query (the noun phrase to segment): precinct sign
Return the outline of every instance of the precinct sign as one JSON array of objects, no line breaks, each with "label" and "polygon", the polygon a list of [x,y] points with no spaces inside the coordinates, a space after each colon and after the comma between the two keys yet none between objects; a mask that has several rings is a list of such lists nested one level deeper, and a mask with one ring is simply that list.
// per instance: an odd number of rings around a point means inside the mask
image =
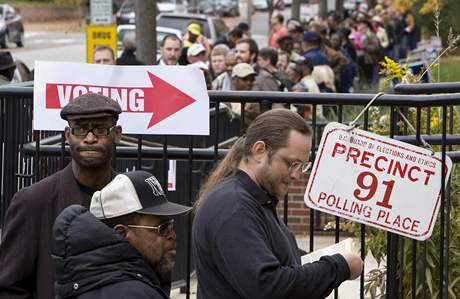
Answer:
[{"label": "precinct sign", "polygon": [[118,102],[123,110],[118,122],[123,128],[123,133],[134,134],[163,134],[209,135],[209,99],[203,74],[198,68],[183,66],[119,66],[61,62],[50,62],[38,61],[35,65],[34,100],[34,130],[61,130],[68,124],[60,116],[60,111],[68,102],[85,93],[95,93],[107,96]]},{"label": "precinct sign", "polygon": [[[401,235],[419,240],[425,240],[431,235],[440,205],[441,193],[442,160],[439,154],[433,155],[431,151],[369,132],[357,129],[350,130],[347,125],[336,123],[331,123],[325,127],[316,159],[309,179],[304,198],[306,204],[311,208],[393,232]],[[450,158],[446,156],[446,164],[444,170],[447,182],[452,166]]]}]

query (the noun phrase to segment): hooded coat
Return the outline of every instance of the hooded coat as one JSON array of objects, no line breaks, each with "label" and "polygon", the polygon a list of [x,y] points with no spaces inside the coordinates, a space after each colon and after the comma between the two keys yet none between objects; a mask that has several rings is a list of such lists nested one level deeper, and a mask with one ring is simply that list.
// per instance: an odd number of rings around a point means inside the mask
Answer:
[{"label": "hooded coat", "polygon": [[160,287],[157,277],[149,264],[137,250],[119,234],[96,218],[84,207],[77,205],[72,205],[64,210],[57,218],[53,228],[53,235],[54,239],[52,253],[52,257],[56,271],[56,280],[55,284],[56,298],[74,298],[83,299],[96,298],[100,299],[125,298],[169,298]]}]

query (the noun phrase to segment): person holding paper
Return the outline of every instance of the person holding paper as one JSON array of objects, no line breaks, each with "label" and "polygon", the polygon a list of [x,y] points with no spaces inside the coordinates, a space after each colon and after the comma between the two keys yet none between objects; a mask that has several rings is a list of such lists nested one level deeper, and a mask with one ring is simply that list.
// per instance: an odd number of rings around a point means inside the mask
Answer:
[{"label": "person holding paper", "polygon": [[358,255],[351,253],[324,256],[317,262],[301,265],[300,252],[294,237],[277,215],[276,206],[279,200],[287,194],[289,183],[295,179],[299,179],[301,172],[308,170],[312,131],[301,116],[286,109],[274,109],[260,115],[250,125],[245,136],[239,138],[225,158],[211,175],[201,190],[199,198],[195,206],[196,214],[192,231],[194,242],[193,246],[198,282],[198,298],[265,298],[324,298],[344,281],[357,278],[362,272],[363,262]]}]

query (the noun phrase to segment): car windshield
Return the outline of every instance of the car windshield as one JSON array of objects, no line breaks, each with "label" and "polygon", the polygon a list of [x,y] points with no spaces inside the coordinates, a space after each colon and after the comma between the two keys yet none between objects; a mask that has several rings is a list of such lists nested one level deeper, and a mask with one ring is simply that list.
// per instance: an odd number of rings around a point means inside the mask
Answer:
[{"label": "car windshield", "polygon": [[[191,18],[187,18],[171,16],[160,16],[162,17],[157,20],[157,25],[159,26],[172,28],[177,29],[184,33],[187,31],[187,27],[189,23],[192,19]],[[201,24],[204,29],[204,35],[209,38],[211,37],[209,26],[207,22],[203,20],[197,20],[197,22]]]}]

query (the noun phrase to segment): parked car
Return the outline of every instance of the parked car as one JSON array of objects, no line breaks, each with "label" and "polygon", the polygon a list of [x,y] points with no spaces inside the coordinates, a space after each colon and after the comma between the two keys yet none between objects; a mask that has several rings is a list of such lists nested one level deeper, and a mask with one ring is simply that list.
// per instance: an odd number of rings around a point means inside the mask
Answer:
[{"label": "parked car", "polygon": [[268,9],[267,1],[265,0],[252,0],[252,5],[254,10],[259,11],[267,11]]},{"label": "parked car", "polygon": [[202,25],[203,29],[203,33],[208,39],[211,44],[213,44],[227,34],[228,28],[221,18],[217,17],[212,17],[202,14],[187,14],[165,13],[160,13],[157,18],[157,26],[179,29],[183,33],[187,32],[187,27],[190,21],[194,20]]},{"label": "parked car", "polygon": [[9,42],[13,42],[19,47],[24,47],[24,28],[21,16],[18,10],[10,5],[6,4],[0,4],[0,48],[7,48]]},{"label": "parked car", "polygon": [[116,21],[117,25],[128,24],[134,24],[135,22],[135,4],[134,0],[125,0],[120,7],[116,14]]},{"label": "parked car", "polygon": [[[116,21],[117,25],[128,24],[135,24],[135,0],[124,0],[120,8],[116,14]],[[161,1],[157,1],[157,13],[170,12],[185,13],[187,10],[185,5],[180,3],[176,0],[163,0]]]},{"label": "parked car", "polygon": [[[123,51],[123,42],[128,39],[134,41],[135,41],[136,37],[135,30],[135,24],[125,24],[117,26],[117,53],[119,57]],[[157,43],[157,58],[159,55],[159,50],[160,44],[164,37],[169,34],[174,34],[180,39],[182,39],[182,35],[181,31],[173,28],[169,28],[157,26],[156,30],[157,38],[156,37]]]},{"label": "parked car", "polygon": [[189,13],[200,13],[208,15],[219,16],[239,16],[238,0],[197,0],[197,6],[191,5],[187,6]]}]

